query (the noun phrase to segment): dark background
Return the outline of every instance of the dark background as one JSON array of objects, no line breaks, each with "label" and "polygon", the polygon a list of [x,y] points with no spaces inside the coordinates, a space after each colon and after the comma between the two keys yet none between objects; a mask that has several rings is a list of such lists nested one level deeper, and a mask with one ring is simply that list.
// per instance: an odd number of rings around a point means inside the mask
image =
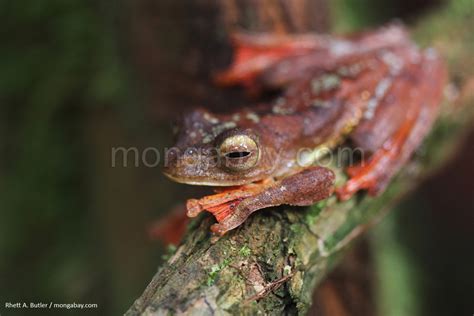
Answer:
[{"label": "dark background", "polygon": [[[0,315],[21,315],[27,312],[3,308],[6,302],[98,303],[99,308],[85,311],[89,315],[114,315],[123,313],[141,293],[159,265],[166,250],[159,242],[150,240],[147,234],[148,227],[191,193],[194,189],[165,180],[159,168],[111,167],[111,151],[112,147],[161,148],[171,144],[171,118],[183,109],[169,106],[168,99],[158,99],[150,87],[157,70],[143,71],[147,61],[153,60],[152,47],[139,46],[140,37],[150,38],[147,27],[135,22],[142,21],[136,6],[145,2],[74,0],[44,0],[40,1],[0,1],[1,31],[0,78]],[[474,135],[471,135],[454,159],[439,174],[428,181],[370,234],[374,250],[374,277],[377,281],[379,310],[385,315],[472,315],[474,311],[474,259],[473,255],[474,229]],[[339,0],[330,2],[331,24],[338,31],[377,25],[399,16],[409,24],[449,1],[360,1]],[[41,315],[82,314],[81,310],[29,311]],[[171,29],[170,37],[162,40],[173,42]]]}]

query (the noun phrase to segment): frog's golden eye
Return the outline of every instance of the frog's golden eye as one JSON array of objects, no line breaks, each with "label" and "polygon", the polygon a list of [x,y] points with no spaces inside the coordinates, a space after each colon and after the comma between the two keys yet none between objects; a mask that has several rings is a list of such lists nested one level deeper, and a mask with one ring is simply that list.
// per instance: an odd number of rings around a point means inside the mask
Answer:
[{"label": "frog's golden eye", "polygon": [[220,157],[223,161],[224,166],[233,171],[244,171],[249,169],[253,167],[257,164],[260,155],[258,146],[256,141],[247,135],[232,135],[223,140],[219,148]]}]

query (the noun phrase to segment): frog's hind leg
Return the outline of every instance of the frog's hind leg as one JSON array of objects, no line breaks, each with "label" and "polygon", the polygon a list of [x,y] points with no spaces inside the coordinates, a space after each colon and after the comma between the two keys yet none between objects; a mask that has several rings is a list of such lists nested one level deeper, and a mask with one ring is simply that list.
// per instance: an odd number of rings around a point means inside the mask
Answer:
[{"label": "frog's hind leg", "polygon": [[221,86],[241,85],[248,89],[252,89],[256,83],[258,76],[278,62],[288,57],[301,55],[316,49],[322,45],[324,36],[312,35],[284,35],[261,33],[263,34],[252,34],[236,33],[231,36],[231,41],[234,48],[234,54],[233,61],[228,70],[217,73],[214,79],[217,84]]},{"label": "frog's hind leg", "polygon": [[[428,51],[423,56],[421,61],[404,76],[395,80],[401,80],[408,78],[404,85],[402,90],[395,94],[391,93],[391,98],[386,98],[381,102],[388,102],[394,98],[398,99],[390,106],[399,106],[405,113],[405,117],[400,123],[397,130],[375,151],[367,162],[357,166],[349,168],[348,172],[350,179],[341,187],[336,190],[338,197],[343,200],[347,200],[359,190],[367,189],[370,195],[375,195],[384,190],[392,178],[410,158],[413,152],[417,149],[436,119],[446,78],[446,72],[444,64],[432,51]],[[380,111],[388,111],[389,107],[380,104]]]}]

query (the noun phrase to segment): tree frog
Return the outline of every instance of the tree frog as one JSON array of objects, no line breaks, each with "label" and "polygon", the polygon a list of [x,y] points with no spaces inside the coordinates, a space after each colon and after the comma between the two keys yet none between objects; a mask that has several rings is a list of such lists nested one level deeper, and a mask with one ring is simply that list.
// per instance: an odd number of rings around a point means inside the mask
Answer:
[{"label": "tree frog", "polygon": [[[217,114],[199,108],[183,116],[177,134],[177,143],[166,155],[164,174],[173,180],[182,183],[217,187],[217,193],[200,199],[190,199],[187,203],[187,215],[193,217],[204,210],[211,212],[218,221],[210,229],[215,233],[221,235],[243,223],[250,214],[260,209],[284,204],[300,206],[311,205],[335,193],[340,200],[346,200],[362,189],[375,196],[384,190],[392,178],[407,161],[429,131],[437,116],[447,78],[446,66],[433,48],[421,50],[410,40],[404,27],[400,25],[389,25],[376,30],[345,37],[335,37],[313,34],[300,35],[238,34],[233,36],[234,59],[229,68],[216,76],[216,83],[222,86],[241,85],[252,91],[272,91],[277,94],[274,99],[251,107],[243,107],[235,113]],[[335,173],[330,169],[317,164],[323,156],[341,144],[350,144],[364,153],[364,159],[347,169],[349,180],[335,190]]]}]

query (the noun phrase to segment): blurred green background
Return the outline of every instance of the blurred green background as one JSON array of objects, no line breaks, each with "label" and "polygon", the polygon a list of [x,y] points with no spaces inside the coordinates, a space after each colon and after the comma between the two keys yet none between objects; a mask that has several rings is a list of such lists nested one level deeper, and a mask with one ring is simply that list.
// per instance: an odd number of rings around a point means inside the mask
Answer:
[{"label": "blurred green background", "polygon": [[[120,23],[128,13],[121,2],[82,0],[44,0],[40,1],[1,1],[0,104],[0,315],[23,315],[26,311],[5,310],[4,302],[97,303],[99,308],[86,311],[91,315],[121,315],[141,293],[162,260],[163,246],[148,239],[146,228],[192,189],[165,181],[158,168],[111,168],[110,149],[118,146],[143,148],[150,146],[162,147],[170,142],[170,129],[167,120],[154,117],[144,93],[142,78],[135,71],[126,24]],[[471,136],[459,157],[438,177],[429,181],[409,202],[405,203],[372,233],[379,284],[380,305],[385,315],[471,315],[474,311],[473,272],[474,190],[472,186],[474,150]],[[335,29],[344,30],[379,24],[399,15],[409,22],[415,20],[419,14],[443,1],[360,1],[338,0],[332,4]],[[44,310],[39,315],[81,314],[80,310]]]}]

